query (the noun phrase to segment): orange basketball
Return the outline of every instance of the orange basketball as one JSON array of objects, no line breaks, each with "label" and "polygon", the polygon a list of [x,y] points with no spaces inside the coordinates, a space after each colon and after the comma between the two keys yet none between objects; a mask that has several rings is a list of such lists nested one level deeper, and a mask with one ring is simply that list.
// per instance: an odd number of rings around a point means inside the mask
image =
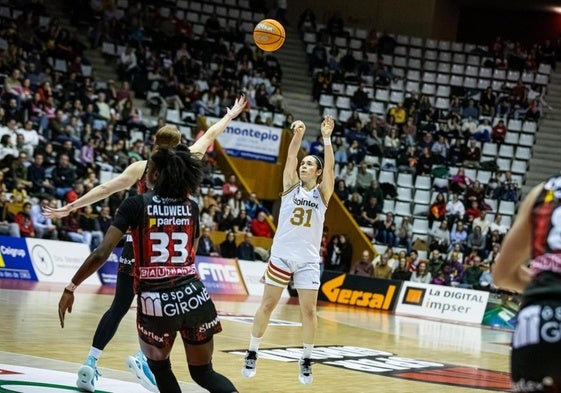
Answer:
[{"label": "orange basketball", "polygon": [[272,52],[277,50],[284,44],[286,36],[284,28],[281,23],[273,19],[264,19],[255,26],[253,33],[253,38],[256,45],[261,49],[268,52]]}]

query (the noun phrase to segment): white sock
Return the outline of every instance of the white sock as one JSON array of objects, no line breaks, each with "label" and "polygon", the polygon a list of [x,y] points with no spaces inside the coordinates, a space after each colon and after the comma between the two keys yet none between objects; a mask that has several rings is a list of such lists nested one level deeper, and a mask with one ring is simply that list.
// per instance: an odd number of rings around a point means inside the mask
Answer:
[{"label": "white sock", "polygon": [[314,345],[312,344],[305,344],[304,342],[303,347],[302,359],[303,358],[311,358],[312,352]]},{"label": "white sock", "polygon": [[259,349],[260,344],[262,339],[262,337],[258,338],[251,335],[249,347],[249,351],[253,351],[257,352]]},{"label": "white sock", "polygon": [[88,356],[92,356],[93,357],[97,360],[99,359],[103,351],[103,350],[98,349],[92,346],[90,349]]}]

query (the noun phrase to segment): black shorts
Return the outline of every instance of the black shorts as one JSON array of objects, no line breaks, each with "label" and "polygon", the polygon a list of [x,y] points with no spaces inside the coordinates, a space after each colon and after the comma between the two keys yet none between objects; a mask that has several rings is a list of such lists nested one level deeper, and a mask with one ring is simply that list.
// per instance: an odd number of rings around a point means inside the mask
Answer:
[{"label": "black shorts", "polygon": [[561,299],[551,299],[534,301],[525,305],[519,312],[517,316],[517,324],[513,336],[511,360],[511,376],[513,383],[513,392],[561,392],[561,363],[559,359],[561,352]]},{"label": "black shorts", "polygon": [[150,344],[162,348],[172,346],[177,332],[180,332],[184,341],[190,344],[201,344],[210,340],[213,335],[222,331],[221,325],[214,305],[203,283],[195,278],[188,283],[173,289],[155,292],[141,292],[137,297],[138,306],[137,315],[137,329],[140,338]]}]

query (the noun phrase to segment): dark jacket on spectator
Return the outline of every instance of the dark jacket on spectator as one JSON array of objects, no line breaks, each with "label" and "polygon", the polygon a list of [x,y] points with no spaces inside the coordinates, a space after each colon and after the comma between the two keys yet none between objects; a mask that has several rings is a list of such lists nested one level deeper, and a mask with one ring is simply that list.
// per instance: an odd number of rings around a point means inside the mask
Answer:
[{"label": "dark jacket on spectator", "polygon": [[253,245],[249,243],[244,241],[244,242],[240,243],[237,248],[237,255],[239,259],[252,261],[255,259],[254,256],[254,247]]},{"label": "dark jacket on spectator", "polygon": [[236,258],[237,256],[237,247],[235,241],[236,240],[232,241],[224,240],[220,245],[220,252],[222,257],[227,258]]},{"label": "dark jacket on spectator", "polygon": [[59,187],[72,187],[76,179],[76,173],[73,167],[62,167],[57,165],[52,172],[52,179],[54,186]]},{"label": "dark jacket on spectator", "polygon": [[197,250],[196,255],[206,256],[210,256],[212,252],[213,253],[216,252],[216,248],[213,242],[210,238],[210,237],[201,236],[199,240],[198,246]]},{"label": "dark jacket on spectator", "polygon": [[407,270],[395,270],[392,274],[391,279],[396,280],[409,281],[411,277],[412,273],[411,271]]}]

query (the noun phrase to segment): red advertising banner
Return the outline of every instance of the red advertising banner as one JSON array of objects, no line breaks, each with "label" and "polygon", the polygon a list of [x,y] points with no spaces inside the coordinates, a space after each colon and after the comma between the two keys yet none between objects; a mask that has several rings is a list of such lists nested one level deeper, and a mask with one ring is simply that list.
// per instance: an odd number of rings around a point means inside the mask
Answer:
[{"label": "red advertising banner", "polygon": [[236,295],[247,295],[247,291],[244,284],[235,259],[228,259],[222,258],[197,256],[195,262],[197,270],[203,282],[209,293],[227,294]]}]

